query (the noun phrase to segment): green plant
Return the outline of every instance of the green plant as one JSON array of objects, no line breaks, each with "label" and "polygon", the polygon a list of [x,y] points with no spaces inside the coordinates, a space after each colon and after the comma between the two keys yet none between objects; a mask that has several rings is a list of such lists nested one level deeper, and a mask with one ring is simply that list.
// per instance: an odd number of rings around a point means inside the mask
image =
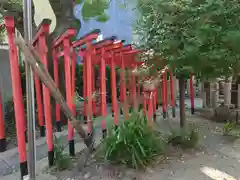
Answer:
[{"label": "green plant", "polygon": [[199,133],[197,129],[195,128],[179,128],[177,129],[172,129],[171,135],[168,138],[168,144],[171,144],[175,146],[181,146],[183,148],[195,148],[197,146],[199,139]]},{"label": "green plant", "polygon": [[71,164],[71,160],[68,155],[64,153],[65,146],[61,144],[60,139],[55,136],[54,151],[54,160],[57,170],[61,171],[66,169],[70,168]]},{"label": "green plant", "polygon": [[146,118],[143,117],[142,112],[139,113],[133,112],[130,116],[128,120],[121,123],[118,128],[109,128],[107,136],[103,141],[100,146],[100,148],[97,154],[103,157],[108,161],[127,165],[133,168],[139,169],[140,168],[144,168],[154,160],[157,155],[163,154],[165,145],[166,144],[164,139],[158,131],[148,125]]},{"label": "green plant", "polygon": [[[239,30],[238,15],[240,12],[240,1],[232,0],[173,0],[169,1],[163,0],[137,0],[138,19],[135,22],[135,33],[137,37],[136,44],[142,49],[148,50],[149,60],[146,60],[146,64],[151,64],[155,67],[162,62],[163,66],[166,65],[173,70],[173,72],[178,78],[179,82],[180,104],[184,104],[184,82],[192,71],[195,77],[203,79],[212,79],[224,76],[232,76],[232,74],[239,71],[239,64],[238,60],[240,56],[239,46],[240,34]],[[186,123],[186,116],[180,116],[181,127]],[[181,115],[185,113],[184,106],[180,106]]]},{"label": "green plant", "polygon": [[223,135],[228,135],[238,137],[240,137],[240,128],[239,124],[234,123],[236,122],[229,121],[228,122],[224,124],[223,131]]},{"label": "green plant", "polygon": [[224,124],[223,131],[223,135],[229,135],[229,134],[233,129],[234,125],[235,124],[229,121],[228,122]]}]

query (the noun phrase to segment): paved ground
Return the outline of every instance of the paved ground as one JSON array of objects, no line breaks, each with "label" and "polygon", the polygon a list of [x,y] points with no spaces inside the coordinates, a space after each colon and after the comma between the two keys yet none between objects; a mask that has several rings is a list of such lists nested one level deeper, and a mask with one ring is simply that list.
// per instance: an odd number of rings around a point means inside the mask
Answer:
[{"label": "paved ground", "polygon": [[182,158],[174,158],[170,159],[168,163],[163,165],[158,166],[146,175],[144,179],[149,180],[212,180],[210,179],[219,180],[240,180],[240,141],[230,137],[223,137],[221,131],[222,125],[194,116],[188,116],[188,121],[193,122],[200,128],[201,136],[201,140],[200,144],[204,146],[203,150],[195,153],[189,153],[183,154]]},{"label": "paved ground", "polygon": [[[201,143],[205,146],[204,150],[193,155],[186,154],[181,160],[177,159],[170,159],[168,164],[162,165],[158,167],[152,169],[147,173],[143,175],[145,180],[194,180],[211,179],[209,176],[212,176],[222,172],[224,172],[234,177],[235,179],[240,178],[240,142],[235,140],[230,139],[226,137],[221,136],[220,131],[221,125],[203,119],[195,116],[188,115],[188,120],[195,123],[201,128],[202,137]],[[19,180],[19,172],[15,172],[19,170],[18,155],[16,148],[0,154],[0,180]],[[39,162],[37,168],[40,171],[43,167],[47,165],[47,159],[45,158],[47,155],[47,147],[44,139],[38,139],[37,142],[37,159]],[[61,137],[62,142],[67,144],[66,131],[56,134]],[[76,151],[80,151],[84,146],[79,139],[77,140]],[[50,177],[48,174],[43,176],[39,176],[40,179],[54,180],[54,177]],[[197,99],[195,100],[197,107],[201,107],[201,100]],[[172,124],[178,124],[178,119],[172,120]],[[97,128],[97,137],[101,137],[99,128]],[[186,102],[187,107],[191,107],[188,99]],[[165,130],[164,124],[166,123],[162,122],[160,123],[162,127]],[[224,177],[224,174],[220,174],[221,177]],[[227,180],[233,180],[228,177]],[[206,173],[211,174],[207,176]],[[219,179],[213,177],[212,179]],[[214,170],[210,168],[216,168]],[[221,180],[225,179],[224,178],[220,179]],[[204,175],[203,170],[205,173]]]}]

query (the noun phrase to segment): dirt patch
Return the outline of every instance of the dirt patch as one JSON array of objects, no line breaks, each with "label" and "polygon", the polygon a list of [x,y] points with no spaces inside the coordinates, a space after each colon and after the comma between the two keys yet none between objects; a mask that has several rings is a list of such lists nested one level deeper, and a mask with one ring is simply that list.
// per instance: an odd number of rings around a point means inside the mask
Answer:
[{"label": "dirt patch", "polygon": [[191,149],[183,151],[181,148],[169,146],[167,150],[167,154],[164,156],[160,156],[155,160],[151,166],[144,170],[137,170],[128,168],[122,165],[116,165],[105,161],[105,162],[97,160],[93,154],[83,169],[79,170],[79,163],[83,157],[83,153],[78,153],[72,160],[72,166],[67,170],[61,171],[57,171],[56,168],[46,169],[44,173],[49,173],[54,176],[59,180],[145,180],[146,174],[152,173],[153,169],[164,167],[169,161],[175,160],[181,162],[186,155],[191,157],[195,155],[200,149]]}]

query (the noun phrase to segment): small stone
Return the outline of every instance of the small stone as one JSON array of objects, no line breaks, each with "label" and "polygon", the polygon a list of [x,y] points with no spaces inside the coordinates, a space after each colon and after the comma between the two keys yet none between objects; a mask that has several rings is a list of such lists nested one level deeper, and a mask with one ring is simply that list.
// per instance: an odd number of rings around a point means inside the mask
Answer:
[{"label": "small stone", "polygon": [[84,174],[84,180],[86,180],[90,178],[90,172],[86,172],[88,173]]},{"label": "small stone", "polygon": [[148,168],[147,167],[147,172],[152,173],[154,172],[152,169]]}]

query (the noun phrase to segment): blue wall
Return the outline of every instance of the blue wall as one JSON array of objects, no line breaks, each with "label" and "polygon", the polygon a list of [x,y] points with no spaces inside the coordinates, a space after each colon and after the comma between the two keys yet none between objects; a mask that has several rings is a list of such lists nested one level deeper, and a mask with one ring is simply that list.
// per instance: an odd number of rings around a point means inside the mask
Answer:
[{"label": "blue wall", "polygon": [[116,1],[118,0],[112,0],[107,11],[107,12],[110,17],[110,18],[107,22],[103,23],[98,22],[93,19],[86,22],[83,21],[81,17],[81,5],[76,6],[75,9],[75,16],[82,21],[82,26],[78,34],[78,38],[85,34],[94,29],[100,29],[102,33],[103,37],[103,38],[113,36],[117,36],[118,39],[126,40],[126,43],[131,43],[132,41],[132,24],[134,20],[135,15],[134,7],[132,4],[128,4],[126,8],[121,8],[117,2]]}]

